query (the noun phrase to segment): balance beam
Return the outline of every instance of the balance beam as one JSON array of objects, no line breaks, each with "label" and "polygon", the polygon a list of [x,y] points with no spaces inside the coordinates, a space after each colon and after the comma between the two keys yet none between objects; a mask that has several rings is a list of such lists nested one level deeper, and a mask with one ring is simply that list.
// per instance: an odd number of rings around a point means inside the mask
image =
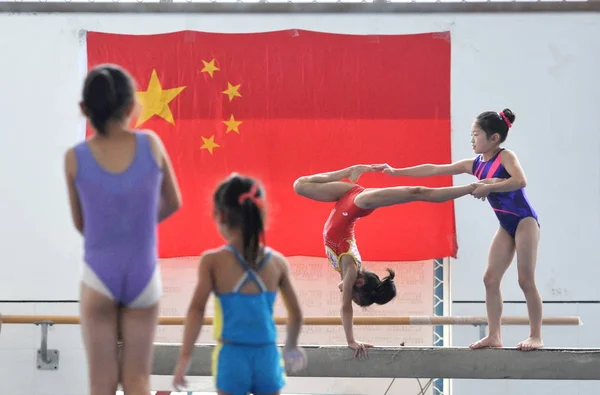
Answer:
[{"label": "balance beam", "polygon": [[[288,376],[305,377],[351,377],[374,378],[429,378],[476,379],[545,380],[600,380],[600,349],[545,349],[525,352],[510,348],[471,350],[467,348],[441,347],[390,347],[369,349],[368,359],[358,360],[353,358],[353,351],[344,346],[304,346],[308,359],[308,367],[304,371]],[[152,375],[172,375],[181,345],[156,343],[155,348]],[[196,345],[190,369],[189,376],[211,376],[211,354],[215,345]]]}]

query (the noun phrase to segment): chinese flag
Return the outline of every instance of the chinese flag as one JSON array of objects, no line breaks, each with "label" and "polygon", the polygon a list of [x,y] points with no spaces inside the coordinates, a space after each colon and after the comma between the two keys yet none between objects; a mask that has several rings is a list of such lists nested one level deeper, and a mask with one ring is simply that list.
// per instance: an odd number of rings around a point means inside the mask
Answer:
[{"label": "chinese flag", "polygon": [[[88,67],[103,63],[116,63],[127,69],[137,81],[137,97],[142,109],[134,127],[153,130],[160,136],[171,157],[182,190],[183,208],[159,227],[161,257],[198,256],[203,250],[223,244],[212,219],[212,194],[219,182],[233,171],[258,178],[265,188],[268,205],[267,244],[287,255],[324,256],[322,229],[333,204],[312,201],[295,195],[293,181],[303,175],[337,170],[354,164],[389,163],[394,167],[450,162],[450,36],[448,32],[408,35],[344,35],[295,30],[263,33],[223,34],[188,31],[153,35],[125,35],[87,32]],[[443,204],[415,203],[380,209],[358,222],[356,229],[358,245],[364,260],[409,261],[454,256],[457,252],[453,202]],[[450,186],[452,177],[417,179],[391,177],[366,172],[358,182],[367,187],[402,185]]]}]

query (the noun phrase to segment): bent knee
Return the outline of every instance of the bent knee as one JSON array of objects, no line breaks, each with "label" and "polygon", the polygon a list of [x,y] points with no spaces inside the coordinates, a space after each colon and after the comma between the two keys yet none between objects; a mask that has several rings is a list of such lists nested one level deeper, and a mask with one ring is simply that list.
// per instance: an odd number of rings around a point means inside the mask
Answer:
[{"label": "bent knee", "polygon": [[299,195],[303,196],[307,185],[306,181],[306,177],[301,177],[297,179],[296,179],[293,185],[294,191]]},{"label": "bent knee", "polygon": [[408,187],[409,194],[416,196],[423,196],[431,189],[426,187],[420,186],[410,186],[412,187]]},{"label": "bent knee", "polygon": [[483,281],[486,288],[487,289],[499,289],[501,283],[502,277],[497,275],[497,274],[491,272],[487,272],[484,274]]},{"label": "bent knee", "polygon": [[407,187],[407,202],[414,201],[420,201],[427,200],[427,196],[430,195],[431,188],[429,188],[421,186],[409,186],[411,187]]},{"label": "bent knee", "polygon": [[535,290],[536,288],[534,277],[531,275],[519,275],[518,281],[520,287],[524,293],[531,292]]}]

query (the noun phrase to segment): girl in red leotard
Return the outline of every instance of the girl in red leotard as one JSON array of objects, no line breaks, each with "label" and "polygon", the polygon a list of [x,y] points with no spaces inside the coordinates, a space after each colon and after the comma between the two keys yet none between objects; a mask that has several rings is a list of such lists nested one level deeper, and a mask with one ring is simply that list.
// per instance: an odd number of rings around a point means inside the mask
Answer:
[{"label": "girl in red leotard", "polygon": [[[410,186],[379,188],[364,188],[356,183],[363,172],[376,172],[372,165],[356,165],[348,168],[332,172],[300,177],[294,182],[294,189],[298,195],[321,202],[336,202],[325,224],[323,234],[326,254],[333,269],[340,273],[341,281],[338,285],[342,294],[341,316],[348,346],[355,351],[355,356],[360,358],[366,355],[366,348],[372,347],[371,344],[360,342],[354,338],[352,301],[361,306],[368,306],[374,303],[382,305],[392,300],[396,295],[396,288],[393,280],[395,275],[393,270],[387,269],[390,275],[381,280],[375,273],[363,270],[354,234],[354,227],[357,219],[368,215],[377,208],[417,201],[440,203],[455,199],[471,193],[476,189],[476,184],[454,187],[430,188],[419,186]],[[350,182],[344,182],[344,180],[349,178]]]}]

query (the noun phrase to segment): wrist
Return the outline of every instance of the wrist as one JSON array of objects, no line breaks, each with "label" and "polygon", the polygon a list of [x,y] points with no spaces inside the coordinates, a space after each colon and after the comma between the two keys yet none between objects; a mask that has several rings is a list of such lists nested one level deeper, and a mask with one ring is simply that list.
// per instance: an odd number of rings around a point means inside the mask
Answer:
[{"label": "wrist", "polygon": [[182,364],[187,364],[190,362],[191,358],[191,352],[184,350],[182,350],[179,357],[179,363]]},{"label": "wrist", "polygon": [[297,342],[291,342],[287,341],[284,346],[284,350],[292,350],[298,348],[298,346]]}]

